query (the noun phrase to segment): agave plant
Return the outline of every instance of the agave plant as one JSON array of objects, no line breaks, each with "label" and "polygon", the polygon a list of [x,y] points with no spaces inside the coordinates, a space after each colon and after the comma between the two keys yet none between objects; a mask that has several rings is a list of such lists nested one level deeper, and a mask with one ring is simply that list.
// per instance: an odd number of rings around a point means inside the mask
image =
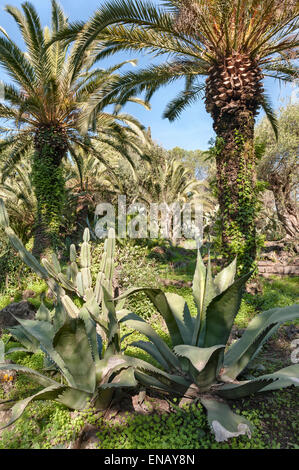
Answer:
[{"label": "agave plant", "polygon": [[[81,248],[81,269],[77,267],[75,246],[71,247],[71,263],[66,274],[62,273],[61,267],[55,254],[51,263],[44,259],[44,267],[28,252],[9,226],[9,220],[3,201],[0,199],[0,222],[13,245],[18,251],[24,262],[46,281],[55,294],[57,301],[54,309],[51,313],[42,303],[35,320],[22,320],[15,317],[20,324],[9,331],[24,347],[26,351],[36,352],[41,349],[45,354],[45,369],[61,375],[61,380],[57,381],[34,370],[14,364],[7,364],[4,360],[5,345],[0,340],[0,370],[12,370],[27,375],[45,388],[32,396],[18,402],[12,407],[12,417],[6,427],[16,421],[31,402],[37,400],[54,400],[67,406],[72,409],[83,409],[88,399],[98,409],[104,409],[112,398],[114,389],[118,387],[131,387],[137,385],[132,366],[121,359],[121,344],[120,331],[112,295],[112,287],[114,244],[113,232],[105,243],[101,270],[97,278],[95,289],[92,288],[90,267],[91,261],[88,228],[84,234],[84,241]],[[83,304],[80,309],[66,293],[64,288],[83,299]],[[10,349],[7,354],[16,351]]]},{"label": "agave plant", "polygon": [[257,392],[265,392],[294,385],[299,386],[299,364],[292,365],[272,374],[267,374],[251,380],[243,380],[238,377],[258,353],[265,342],[278,328],[284,322],[294,320],[299,317],[299,305],[283,308],[277,308],[261,313],[252,320],[240,340],[229,346],[229,340],[234,321],[240,307],[244,286],[251,273],[235,280],[236,270],[236,260],[213,279],[210,260],[206,268],[199,252],[193,283],[193,294],[198,313],[196,317],[192,317],[185,298],[173,293],[166,293],[158,289],[132,289],[125,293],[120,298],[128,297],[137,291],[144,291],[154,304],[164,319],[171,339],[172,347],[168,346],[149,324],[133,313],[123,310],[118,313],[119,320],[147,337],[150,341],[139,341],[131,344],[148,353],[159,365],[161,369],[160,373],[155,369],[135,369],[135,378],[146,386],[153,387],[183,397],[198,399],[207,410],[209,423],[218,441],[222,441],[234,436],[246,434],[250,437],[252,432],[252,425],[243,416],[234,414],[224,400],[242,398]]}]

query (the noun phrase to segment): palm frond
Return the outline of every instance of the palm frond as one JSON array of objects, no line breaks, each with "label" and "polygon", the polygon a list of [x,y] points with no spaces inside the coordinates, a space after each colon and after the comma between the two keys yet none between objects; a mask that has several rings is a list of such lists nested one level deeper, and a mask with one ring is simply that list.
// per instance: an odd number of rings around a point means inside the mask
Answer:
[{"label": "palm frond", "polygon": [[278,122],[277,117],[273,108],[269,97],[265,94],[264,93],[263,98],[263,99],[261,103],[263,109],[271,125],[275,135],[276,139],[278,139]]}]

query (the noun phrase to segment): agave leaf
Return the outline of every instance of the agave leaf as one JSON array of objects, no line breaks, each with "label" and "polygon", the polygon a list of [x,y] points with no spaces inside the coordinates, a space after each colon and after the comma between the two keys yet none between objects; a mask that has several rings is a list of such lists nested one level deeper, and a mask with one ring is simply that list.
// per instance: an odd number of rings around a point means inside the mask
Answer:
[{"label": "agave leaf", "polygon": [[48,276],[48,272],[43,268],[32,254],[26,250],[23,244],[15,234],[11,228],[6,226],[5,231],[15,249],[19,252],[21,259],[43,279],[47,280]]},{"label": "agave leaf", "polygon": [[105,350],[104,359],[100,360],[96,367],[96,372],[97,384],[101,385],[108,382],[110,377],[112,373],[116,373],[122,369],[127,368],[130,366],[125,359],[125,356],[118,354],[113,354],[109,348]]},{"label": "agave leaf", "polygon": [[234,320],[239,310],[242,298],[243,290],[246,282],[250,277],[252,273],[249,273],[234,282],[226,291],[214,298],[207,308],[206,317],[206,329],[204,343],[204,347],[211,347],[216,344],[226,344],[229,338]]},{"label": "agave leaf", "polygon": [[27,375],[29,376],[39,384],[46,387],[52,386],[58,383],[56,382],[50,378],[34,370],[21,365],[4,363],[5,364],[0,364],[0,370],[10,370]]},{"label": "agave leaf", "polygon": [[200,251],[199,249],[198,251],[196,268],[195,270],[192,287],[194,300],[196,305],[198,314],[195,323],[192,344],[194,345],[198,343],[198,339],[200,331],[203,307],[204,305],[205,290],[207,270],[203,262]]},{"label": "agave leaf", "polygon": [[96,383],[95,366],[92,356],[91,349],[85,327],[84,321],[76,319],[77,320],[72,320],[63,326],[56,334],[53,341],[53,345],[57,353],[59,354],[72,377],[73,387],[80,390],[90,393],[94,392]]},{"label": "agave leaf", "polygon": [[68,382],[71,386],[75,386],[75,382],[59,353],[54,349],[53,344],[54,337],[55,333],[53,325],[47,322],[36,321],[32,320],[25,320],[17,319],[27,332],[35,338],[37,339],[41,347],[55,363],[58,367]]},{"label": "agave leaf", "polygon": [[224,357],[224,367],[223,376],[231,379],[235,379],[256,355],[256,354],[269,336],[274,333],[281,324],[285,322],[294,320],[299,317],[299,305],[294,305],[288,307],[276,308],[266,311],[256,316],[249,324],[242,337],[230,347]]},{"label": "agave leaf", "polygon": [[79,314],[79,318],[83,320],[85,325],[86,332],[90,345],[94,362],[95,362],[95,364],[100,361],[98,346],[97,334],[96,329],[96,324],[92,319],[86,307],[84,306],[83,306]]},{"label": "agave leaf", "polygon": [[132,388],[137,386],[137,382],[134,373],[134,368],[130,367],[124,370],[123,370],[117,374],[116,375],[109,383],[102,384],[101,387],[102,389],[115,388],[124,388],[122,387],[129,388],[133,387]]},{"label": "agave leaf", "polygon": [[91,399],[91,394],[74,388],[65,387],[55,400],[55,401],[60,403],[66,406],[71,409],[76,410],[82,410],[86,408],[89,400]]},{"label": "agave leaf", "polygon": [[172,390],[173,392],[176,388],[179,394],[179,389],[186,390],[190,387],[190,381],[181,376],[173,374],[170,374],[158,368],[147,362],[137,358],[125,355],[126,356],[118,356],[125,361],[126,364],[133,367],[135,371],[137,370],[141,372],[145,372],[152,376],[158,377],[158,379],[164,383],[165,381],[172,384]]},{"label": "agave leaf", "polygon": [[204,299],[205,293],[205,287],[207,270],[203,262],[200,251],[198,249],[197,262],[197,263],[194,275],[193,282],[193,287],[192,285],[194,299],[199,313],[203,310]]},{"label": "agave leaf", "polygon": [[21,417],[24,412],[26,408],[32,401],[43,400],[55,400],[63,390],[65,390],[67,387],[57,383],[54,385],[52,385],[37,393],[36,394],[25,399],[17,402],[12,408],[12,415],[10,421],[4,426],[0,428],[2,430],[10,426]]},{"label": "agave leaf", "polygon": [[20,347],[13,347],[15,348],[11,348],[4,354],[8,355],[16,352],[24,352],[28,353],[28,351],[31,352],[33,352],[27,349],[28,348]]},{"label": "agave leaf", "polygon": [[39,342],[34,336],[30,335],[22,325],[20,325],[13,327],[8,329],[8,330],[13,337],[20,343],[24,346],[27,351],[34,353],[36,353],[40,348]]},{"label": "agave leaf", "polygon": [[94,320],[102,326],[104,325],[104,326],[106,330],[108,325],[106,320],[105,322],[100,308],[96,300],[96,296],[94,294],[85,304],[85,306],[90,314]]},{"label": "agave leaf", "polygon": [[5,228],[9,227],[10,223],[9,221],[9,217],[4,203],[3,199],[0,198],[0,226],[4,227]]},{"label": "agave leaf", "polygon": [[217,389],[217,394],[223,398],[230,399],[238,399],[246,397],[258,392],[268,385],[272,384],[276,380],[274,376],[273,378],[259,378],[249,381],[244,381],[237,384],[226,384]]},{"label": "agave leaf", "polygon": [[236,276],[237,262],[237,258],[235,258],[231,264],[225,268],[218,274],[217,275],[214,280],[214,283],[218,291],[218,294],[220,294],[230,287],[234,282],[235,276]]},{"label": "agave leaf", "polygon": [[180,368],[180,364],[177,357],[160,337],[153,329],[150,325],[149,325],[141,318],[137,315],[133,313],[129,313],[126,310],[118,312],[119,319],[120,323],[125,323],[127,327],[132,328],[138,331],[148,337],[151,342],[155,345],[159,352],[167,363],[170,369],[176,368]]},{"label": "agave leaf", "polygon": [[115,300],[119,301],[136,293],[140,292],[144,292],[149,298],[162,316],[166,322],[173,346],[184,343],[181,333],[176,321],[176,318],[171,309],[168,303],[167,298],[165,294],[161,289],[143,288],[131,288]]},{"label": "agave leaf", "polygon": [[191,317],[190,311],[186,301],[183,297],[173,293],[166,293],[165,295],[170,309],[172,313],[178,327],[184,344],[192,344],[192,339],[194,328],[194,318]]},{"label": "agave leaf", "polygon": [[250,422],[243,417],[232,412],[228,405],[223,402],[210,398],[201,398],[200,401],[206,409],[208,414],[208,421],[211,429],[214,433],[217,442],[222,442],[227,440],[230,438],[242,435],[246,435],[251,439],[253,428]]},{"label": "agave leaf", "polygon": [[174,348],[174,351],[180,356],[188,358],[192,366],[190,372],[195,382],[200,389],[205,389],[215,382],[218,374],[219,362],[220,357],[221,357],[225,347],[224,345],[219,345],[208,348],[201,348],[185,345],[179,345]]},{"label": "agave leaf", "polygon": [[201,348],[193,346],[185,345],[179,345],[174,348],[175,353],[181,356],[188,358],[197,372],[201,372],[207,365],[210,359],[214,352],[220,349],[224,349],[225,345],[219,345],[208,348]]},{"label": "agave leaf", "polygon": [[265,379],[269,379],[274,380],[259,391],[261,392],[265,392],[273,390],[277,390],[291,386],[299,387],[299,364],[294,364],[284,368],[274,373],[266,375],[259,377],[260,380]]},{"label": "agave leaf", "polygon": [[42,302],[35,316],[35,319],[39,321],[51,322],[51,316],[50,312],[47,308],[43,302]]},{"label": "agave leaf", "polygon": [[[141,371],[137,370],[136,372],[135,370],[135,376],[138,382],[142,385],[146,387],[157,388],[155,389],[166,391],[164,392],[171,393],[176,393],[176,389],[174,389],[171,385],[169,386],[166,385],[157,379],[157,378],[147,374]],[[178,393],[178,395],[182,395],[180,394]]]},{"label": "agave leaf", "polygon": [[59,297],[57,303],[55,306],[53,317],[52,319],[54,331],[56,333],[65,323],[67,319],[67,315],[60,298]]},{"label": "agave leaf", "polygon": [[136,347],[143,350],[151,356],[166,370],[169,368],[167,361],[164,358],[160,353],[153,343],[149,341],[143,341],[139,340],[141,341],[134,342],[129,345],[129,346]]}]

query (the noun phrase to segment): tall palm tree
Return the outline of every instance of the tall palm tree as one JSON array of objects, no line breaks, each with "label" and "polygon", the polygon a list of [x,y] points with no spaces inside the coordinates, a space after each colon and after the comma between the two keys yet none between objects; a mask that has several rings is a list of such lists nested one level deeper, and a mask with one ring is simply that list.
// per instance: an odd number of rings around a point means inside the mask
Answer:
[{"label": "tall palm tree", "polygon": [[[96,143],[100,140],[113,147],[123,148],[123,156],[127,156],[127,146],[136,146],[137,131],[127,130],[128,124],[133,121],[135,128],[141,127],[132,116],[121,115],[119,107],[109,114],[105,112],[99,102],[102,88],[115,81],[118,76],[117,72],[127,61],[105,70],[95,68],[88,54],[83,54],[75,70],[73,64],[71,47],[59,41],[49,46],[51,39],[68,25],[67,19],[56,0],[52,0],[52,25],[43,29],[37,12],[31,3],[24,2],[21,10],[7,5],[6,10],[13,18],[18,26],[25,44],[25,51],[21,50],[11,38],[0,36],[0,63],[13,82],[4,84],[5,102],[0,104],[0,118],[7,120],[9,128],[1,127],[1,134],[6,137],[0,144],[0,153],[6,155],[6,160],[3,170],[6,175],[22,157],[33,149],[32,178],[37,200],[37,211],[35,235],[35,252],[40,255],[59,242],[59,229],[65,197],[62,163],[69,153],[75,157],[74,146],[80,147],[86,152],[92,151],[101,160],[101,154],[96,151]],[[115,99],[111,99],[109,104],[115,104]]]},{"label": "tall palm tree", "polygon": [[97,60],[123,50],[146,51],[158,56],[167,55],[166,62],[125,74],[111,92],[106,95],[106,100],[121,89],[123,101],[133,94],[146,91],[147,100],[160,87],[177,79],[186,78],[185,88],[166,108],[163,116],[171,120],[177,118],[186,107],[199,99],[205,98],[206,109],[212,116],[217,137],[215,152],[217,163],[217,180],[218,194],[222,217],[222,237],[224,254],[231,257],[238,253],[240,263],[246,270],[251,265],[256,253],[255,217],[256,213],[256,166],[253,141],[255,116],[262,105],[275,128],[276,121],[262,84],[264,77],[273,77],[285,82],[299,76],[295,60],[298,56],[298,0],[161,0],[159,5],[146,0],[113,0],[99,9],[86,25],[76,25],[62,33],[60,37],[76,37],[78,46],[75,63],[79,64],[79,59],[84,49],[93,48]]}]

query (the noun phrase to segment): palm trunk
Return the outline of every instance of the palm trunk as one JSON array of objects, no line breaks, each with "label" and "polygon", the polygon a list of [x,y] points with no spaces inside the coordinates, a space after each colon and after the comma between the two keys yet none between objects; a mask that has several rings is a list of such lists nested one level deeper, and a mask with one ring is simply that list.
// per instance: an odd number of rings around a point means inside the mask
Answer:
[{"label": "palm trunk", "polygon": [[206,91],[206,109],[212,116],[217,137],[215,152],[217,167],[217,185],[221,219],[222,253],[226,259],[232,259],[238,255],[239,272],[248,272],[252,267],[256,258],[257,244],[255,223],[257,207],[255,154],[254,147],[254,120],[262,98],[263,89],[261,82],[263,76],[256,62],[247,55],[235,52],[229,57],[221,59],[210,68]]},{"label": "palm trunk", "polygon": [[217,130],[218,137],[217,142],[218,151],[216,151],[218,199],[220,207],[221,219],[222,247],[222,253],[225,259],[231,260],[238,255],[238,262],[241,272],[247,272],[251,269],[256,257],[257,246],[256,241],[256,209],[257,205],[256,190],[256,172],[254,142],[254,117],[252,112],[243,112],[222,120],[218,123]]},{"label": "palm trunk", "polygon": [[45,255],[59,245],[59,232],[65,198],[64,178],[62,172],[61,163],[67,152],[67,138],[64,129],[58,126],[42,126],[36,131],[35,138],[35,150],[33,158],[32,175],[33,184],[37,200],[37,210],[35,226],[35,236],[33,252],[37,256]]}]

